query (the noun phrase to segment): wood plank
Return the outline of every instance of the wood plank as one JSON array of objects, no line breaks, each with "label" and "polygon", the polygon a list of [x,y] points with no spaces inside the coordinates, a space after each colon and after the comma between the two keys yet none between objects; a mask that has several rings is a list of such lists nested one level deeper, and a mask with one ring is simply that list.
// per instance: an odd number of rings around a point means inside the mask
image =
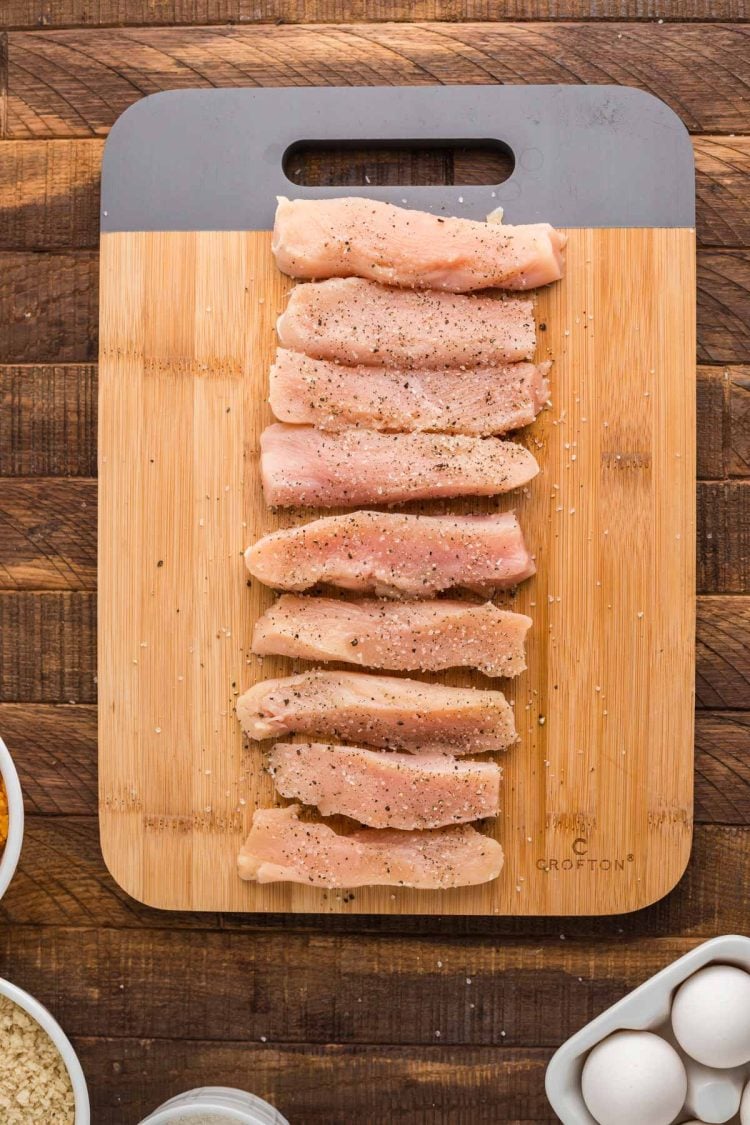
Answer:
[{"label": "wood plank", "polygon": [[0,733],[12,753],[20,778],[27,812],[48,815],[95,815],[97,807],[96,712],[94,706],[27,704],[0,704]]},{"label": "wood plank", "polygon": [[[95,702],[95,597],[89,592],[51,592],[0,592],[0,702]],[[696,698],[699,709],[750,709],[750,649],[744,642],[750,623],[750,597],[705,596],[698,599],[697,628],[697,669]]]},{"label": "wood plank", "polygon": [[90,362],[97,356],[98,286],[98,255],[92,251],[79,251],[74,253],[52,253],[6,252],[0,254],[0,362],[13,364]]},{"label": "wood plank", "polygon": [[42,478],[27,480],[0,480],[0,589],[93,590],[96,585],[96,482],[88,480],[59,480]]},{"label": "wood plank", "polygon": [[699,483],[697,493],[697,588],[700,593],[750,593],[750,481],[734,481],[722,483]]},{"label": "wood plank", "polygon": [[210,914],[190,915],[179,913],[166,915],[135,902],[113,881],[105,867],[101,852],[97,818],[90,816],[45,816],[29,816],[26,821],[23,848],[16,875],[0,906],[0,921],[15,924],[22,918],[45,926],[50,919],[57,925],[108,927],[131,927],[145,924],[158,925],[159,917],[167,927],[188,926],[199,929],[217,929],[219,916]]},{"label": "wood plank", "polygon": [[698,362],[717,364],[743,362],[750,355],[750,251],[699,251],[697,262],[698,301],[697,306],[698,334]]},{"label": "wood plank", "polygon": [[103,141],[62,140],[25,143],[6,141],[0,143],[0,246],[3,250],[94,248],[98,245],[100,176]]},{"label": "wood plank", "polygon": [[746,644],[750,625],[750,597],[700,597],[697,604],[696,631],[696,704],[701,709],[750,709],[750,647]]},{"label": "wood plank", "polygon": [[750,717],[747,712],[699,712],[696,717],[696,773],[695,816],[697,821],[730,824],[750,824]]},{"label": "wood plank", "polygon": [[28,817],[19,869],[0,906],[0,920],[10,926],[26,925],[92,927],[221,930],[239,929],[254,933],[419,934],[441,937],[495,937],[574,939],[612,939],[671,936],[707,939],[721,932],[748,932],[750,891],[750,828],[743,826],[696,825],[691,863],[678,887],[655,905],[625,915],[568,917],[349,915],[229,914],[166,912],[140,904],[119,888],[106,870],[101,854],[97,821],[95,817]]},{"label": "wood plank", "polygon": [[[0,141],[0,250],[95,249],[98,245],[100,166],[104,141],[97,139],[78,139],[58,141]],[[750,137],[696,136],[693,141],[696,162],[697,220],[698,245],[704,247],[747,247],[750,243],[750,217],[745,203],[750,187]],[[414,155],[394,149],[389,163],[363,154],[354,168],[351,150],[335,165],[320,157],[305,164],[305,179],[345,184],[365,181],[401,184],[423,183],[442,184],[479,182],[476,160],[468,149],[450,159],[445,150],[422,150]]]},{"label": "wood plank", "polygon": [[95,365],[36,365],[0,367],[0,476],[93,477],[97,473],[96,452],[97,381]]},{"label": "wood plank", "polygon": [[697,435],[697,479],[721,479],[727,477],[727,453],[730,418],[729,370],[725,368],[704,366],[697,369],[697,408],[696,413]]},{"label": "wood plank", "polygon": [[[92,706],[21,704],[0,704],[0,731],[13,753],[20,772],[27,808],[31,812],[50,815],[97,814],[96,766],[96,709]],[[750,719],[746,712],[698,712],[696,719],[696,820],[701,823],[750,825]]]},{"label": "wood plank", "polygon": [[609,82],[641,86],[671,104],[692,132],[750,132],[750,110],[746,97],[748,52],[743,27],[692,24],[595,24],[591,23],[418,25],[370,24],[327,26],[324,34],[312,34],[303,27],[282,26],[122,29],[33,32],[16,31],[9,34],[8,136],[12,138],[54,138],[103,135],[123,110],[143,95],[159,90],[201,86],[477,83],[507,82],[552,83]]},{"label": "wood plank", "polygon": [[750,370],[730,369],[730,384],[729,407],[730,431],[726,458],[727,471],[730,476],[740,477],[750,475]]},{"label": "wood plank", "polygon": [[[93,250],[65,253],[0,252],[0,364],[87,363],[96,358],[98,342],[98,256]],[[750,362],[750,251],[707,251],[698,252],[698,354],[700,362],[712,364],[740,364]]]},{"label": "wood plank", "polygon": [[[0,481],[0,589],[89,590],[96,586],[96,482],[91,480],[32,480]],[[700,593],[750,593],[750,482],[699,482],[697,496],[698,529],[697,533],[698,589]]]},{"label": "wood plank", "polygon": [[6,0],[0,12],[0,27],[11,29],[41,29],[58,27],[94,27],[117,26],[276,22],[281,23],[415,21],[468,21],[585,19],[592,20],[664,19],[685,21],[742,20],[747,16],[742,0],[682,0],[677,10],[673,0],[560,0],[351,0],[345,3],[340,0],[134,0]]},{"label": "wood plank", "polygon": [[[553,936],[530,942],[497,944],[491,936],[468,940],[447,936],[437,945],[427,936],[361,936],[355,943],[349,935],[295,933],[257,933],[250,942],[246,933],[164,929],[84,929],[56,927],[0,926],[0,969],[13,965],[13,981],[53,1009],[70,1036],[174,1038],[277,1044],[372,1044],[439,1046],[555,1047],[599,1012],[694,947],[700,938],[641,939],[627,944],[603,941],[594,946]],[[94,987],[100,989],[97,1005],[81,1004],[81,996]],[[278,1003],[281,996],[304,997],[304,1003]],[[180,965],[179,987],[175,988],[174,965]],[[126,979],[127,990],[110,986]]]},{"label": "wood plank", "polygon": [[[95,365],[36,365],[0,368],[0,476],[94,476],[96,472],[96,433],[97,381]],[[750,476],[750,367],[703,367],[698,368],[697,426],[698,430],[698,476],[713,481],[731,476]]]},{"label": "wood plank", "polygon": [[738,366],[710,367],[698,367],[697,398],[698,455],[698,477],[704,479],[741,478],[750,476],[750,375],[750,368]]},{"label": "wood plank", "polygon": [[78,1037],[74,1041],[93,1092],[92,1119],[99,1125],[130,1125],[172,1095],[199,1085],[221,1084],[251,1090],[274,1103],[289,1121],[307,1125],[349,1125],[356,1120],[372,1125],[394,1122],[404,1125],[552,1125],[556,1122],[544,1095],[544,1072],[552,1050],[499,1050],[495,1047],[476,1049],[350,1047],[333,1045],[326,1047],[215,1044],[198,1041],[95,1039]]},{"label": "wood plank", "polygon": [[708,246],[747,247],[750,243],[750,216],[742,201],[747,199],[750,170],[750,137],[695,137],[693,141],[696,167],[697,221],[699,243]]},{"label": "wood plank", "polygon": [[95,594],[89,592],[0,592],[0,702],[92,703],[96,698],[96,669],[95,646],[96,622]]}]

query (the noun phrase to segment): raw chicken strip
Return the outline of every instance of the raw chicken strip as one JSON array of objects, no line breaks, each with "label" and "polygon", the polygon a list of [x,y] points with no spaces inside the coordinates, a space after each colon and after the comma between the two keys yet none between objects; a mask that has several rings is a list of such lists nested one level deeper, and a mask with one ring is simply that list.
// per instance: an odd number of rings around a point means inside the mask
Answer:
[{"label": "raw chicken strip", "polygon": [[392,504],[407,500],[474,495],[497,495],[525,485],[540,471],[534,456],[521,445],[499,439],[435,434],[387,434],[366,430],[350,430],[329,434],[308,426],[294,426],[278,423],[267,427],[261,436],[261,470],[265,499],[270,506],[312,505],[321,507],[354,506],[367,503]]},{"label": "raw chicken strip", "polygon": [[448,755],[414,755],[317,743],[278,743],[269,754],[268,767],[280,795],[317,807],[322,815],[344,815],[374,828],[431,829],[498,815],[502,771],[495,763],[468,760],[460,761]]},{"label": "raw chicken strip", "polygon": [[338,834],[322,823],[303,822],[299,818],[300,806],[292,805],[282,809],[260,809],[255,812],[251,831],[238,857],[238,872],[241,878],[261,883],[292,882],[314,887],[349,888],[372,885],[404,886],[422,889],[439,889],[480,884],[497,878],[502,869],[504,857],[500,844],[467,825],[420,832],[405,832],[389,829],[364,829],[347,836]]},{"label": "raw chicken strip", "polygon": [[256,740],[296,733],[310,733],[392,749],[449,753],[460,755],[505,749],[517,740],[512,708],[500,691],[450,687],[414,680],[360,673],[317,670],[294,676],[257,683],[237,700],[237,715],[246,733]]},{"label": "raw chicken strip", "polygon": [[442,292],[395,290],[356,278],[299,284],[292,290],[287,307],[277,321],[277,333],[282,346],[319,358],[353,364],[432,369],[465,365],[488,366],[531,359],[536,340],[532,301],[519,299],[502,300],[486,296],[465,296]]},{"label": "raw chicken strip", "polygon": [[304,525],[271,533],[246,550],[245,559],[249,571],[264,584],[285,590],[302,591],[322,582],[351,590],[372,591],[381,596],[430,596],[457,585],[485,592],[514,585],[535,573],[535,565],[525,545],[519,523],[513,512],[473,516],[426,516],[366,511],[320,519]]},{"label": "raw chicken strip", "polygon": [[276,654],[311,660],[333,660],[386,669],[434,671],[459,666],[475,667],[491,676],[514,676],[525,670],[524,640],[532,619],[520,614],[498,609],[490,601],[480,605],[448,600],[406,602],[367,600],[349,601],[285,594],[255,624],[252,649],[258,655]]},{"label": "raw chicken strip", "polygon": [[353,197],[319,200],[278,198],[272,246],[280,271],[297,278],[362,277],[397,286],[439,289],[461,292],[489,287],[525,289],[559,280],[563,274],[562,251],[566,238],[547,223],[519,226],[506,226],[453,217],[439,217],[422,211],[410,210],[370,199]]},{"label": "raw chicken strip", "polygon": [[549,384],[546,376],[551,364],[518,363],[507,366],[444,370],[413,370],[365,366],[349,367],[326,360],[317,360],[287,349],[279,349],[270,373],[270,405],[278,420],[290,423],[308,423],[326,430],[340,430],[350,425],[375,430],[439,432],[482,435],[502,434],[531,424],[549,398]]}]

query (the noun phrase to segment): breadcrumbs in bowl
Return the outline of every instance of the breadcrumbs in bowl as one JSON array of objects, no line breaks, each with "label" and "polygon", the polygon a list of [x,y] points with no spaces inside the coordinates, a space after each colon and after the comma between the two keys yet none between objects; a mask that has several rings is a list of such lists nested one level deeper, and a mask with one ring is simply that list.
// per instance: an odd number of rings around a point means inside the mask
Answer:
[{"label": "breadcrumbs in bowl", "polygon": [[85,1079],[73,1047],[51,1014],[29,994],[7,981],[0,979],[0,1120],[3,1125],[32,1125],[37,1122],[51,1125],[90,1125],[89,1101]]}]

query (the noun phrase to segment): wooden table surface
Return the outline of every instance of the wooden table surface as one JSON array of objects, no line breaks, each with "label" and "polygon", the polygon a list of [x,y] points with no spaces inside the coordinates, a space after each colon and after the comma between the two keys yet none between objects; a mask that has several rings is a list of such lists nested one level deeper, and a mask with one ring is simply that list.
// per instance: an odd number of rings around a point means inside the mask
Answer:
[{"label": "wooden table surface", "polygon": [[[0,727],[21,771],[29,814],[20,870],[0,906],[0,972],[46,1002],[74,1040],[91,1086],[94,1125],[132,1125],[167,1096],[202,1083],[237,1085],[271,1098],[294,1125],[486,1125],[554,1122],[543,1093],[544,1066],[558,1043],[645,978],[710,935],[750,931],[750,212],[750,39],[743,0],[187,0],[4,0],[0,12]],[[692,134],[698,171],[698,548],[697,799],[694,855],[684,881],[664,901],[633,915],[600,919],[462,919],[176,915],[157,912],[130,900],[110,879],[101,859],[96,818],[96,410],[98,185],[103,138],[120,112],[143,95],[178,86],[426,83],[609,82],[638,85],[664,99],[680,114]],[[451,180],[451,160],[427,155],[401,161],[404,179],[418,174]]]}]

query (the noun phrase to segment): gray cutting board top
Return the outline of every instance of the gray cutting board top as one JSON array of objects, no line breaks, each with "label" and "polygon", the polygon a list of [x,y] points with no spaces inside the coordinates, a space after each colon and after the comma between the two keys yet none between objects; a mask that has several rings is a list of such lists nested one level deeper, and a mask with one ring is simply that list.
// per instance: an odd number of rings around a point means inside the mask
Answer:
[{"label": "gray cutting board top", "polygon": [[[360,195],[439,213],[482,219],[497,206],[504,207],[506,223],[546,221],[561,227],[694,227],[695,221],[693,150],[685,126],[669,107],[651,95],[629,86],[522,86],[370,87],[191,90],[168,91],[150,96],[131,106],[115,123],[104,150],[101,231],[271,230],[277,195],[320,198],[346,195]],[[303,187],[293,184],[283,172],[284,155],[300,143],[471,143],[497,141],[508,146],[516,159],[513,174],[499,186]]]}]

